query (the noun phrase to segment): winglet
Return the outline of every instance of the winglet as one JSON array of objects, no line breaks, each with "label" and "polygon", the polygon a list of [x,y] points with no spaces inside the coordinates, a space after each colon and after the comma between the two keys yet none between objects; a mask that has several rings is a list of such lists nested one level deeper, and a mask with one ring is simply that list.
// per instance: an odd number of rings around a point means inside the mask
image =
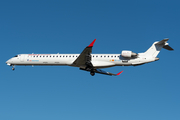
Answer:
[{"label": "winglet", "polygon": [[115,75],[120,75],[123,71],[120,72]]},{"label": "winglet", "polygon": [[87,47],[93,47],[94,42],[95,44],[96,39],[94,39],[94,41]]}]

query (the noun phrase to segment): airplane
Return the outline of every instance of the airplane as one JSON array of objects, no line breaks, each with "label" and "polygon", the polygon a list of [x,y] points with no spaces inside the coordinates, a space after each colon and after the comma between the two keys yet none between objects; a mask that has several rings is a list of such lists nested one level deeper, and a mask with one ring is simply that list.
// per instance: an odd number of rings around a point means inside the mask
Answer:
[{"label": "airplane", "polygon": [[138,54],[128,50],[124,50],[119,54],[92,54],[92,48],[96,40],[96,39],[93,40],[91,44],[90,44],[83,50],[81,54],[33,54],[35,53],[29,54],[19,54],[13,57],[7,61],[6,62],[7,65],[12,66],[12,70],[15,70],[15,65],[19,65],[28,66],[28,65],[35,66],[44,66],[48,65],[55,66],[63,66],[61,65],[68,66],[79,67],[80,71],[81,70],[89,71],[92,76],[94,76],[96,72],[97,73],[106,75],[115,76],[119,75],[124,71],[118,72],[120,73],[114,74],[100,69],[102,68],[106,68],[116,66],[134,66],[143,65],[143,64],[159,60],[159,58],[157,58],[157,56],[162,48],[169,50],[173,50],[173,48],[171,48],[167,42],[169,39],[167,38],[157,42],[154,42],[152,45],[146,52],[142,53],[138,53]]}]

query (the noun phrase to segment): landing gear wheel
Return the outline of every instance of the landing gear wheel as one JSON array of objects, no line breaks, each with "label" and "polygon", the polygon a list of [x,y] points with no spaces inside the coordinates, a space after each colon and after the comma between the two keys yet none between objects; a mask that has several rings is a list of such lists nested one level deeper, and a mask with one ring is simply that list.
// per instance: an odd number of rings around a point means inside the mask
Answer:
[{"label": "landing gear wheel", "polygon": [[90,73],[93,77],[95,74],[95,72],[90,72]]},{"label": "landing gear wheel", "polygon": [[14,71],[15,69],[13,66],[12,70]]}]

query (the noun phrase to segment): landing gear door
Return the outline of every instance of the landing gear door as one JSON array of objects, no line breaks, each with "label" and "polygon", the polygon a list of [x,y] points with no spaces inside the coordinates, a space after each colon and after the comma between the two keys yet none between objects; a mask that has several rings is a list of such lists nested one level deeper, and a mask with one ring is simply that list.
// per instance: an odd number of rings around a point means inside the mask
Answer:
[{"label": "landing gear door", "polygon": [[20,56],[20,61],[23,62],[24,62],[24,57],[26,56],[22,55],[18,55]]}]

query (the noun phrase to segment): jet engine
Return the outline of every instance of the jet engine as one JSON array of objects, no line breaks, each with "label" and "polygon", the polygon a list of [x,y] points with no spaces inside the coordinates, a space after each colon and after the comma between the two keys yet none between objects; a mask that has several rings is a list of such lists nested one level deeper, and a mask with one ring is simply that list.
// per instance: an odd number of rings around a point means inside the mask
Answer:
[{"label": "jet engine", "polygon": [[121,54],[122,57],[128,58],[137,57],[138,54],[137,53],[133,53],[132,51],[123,50]]}]

